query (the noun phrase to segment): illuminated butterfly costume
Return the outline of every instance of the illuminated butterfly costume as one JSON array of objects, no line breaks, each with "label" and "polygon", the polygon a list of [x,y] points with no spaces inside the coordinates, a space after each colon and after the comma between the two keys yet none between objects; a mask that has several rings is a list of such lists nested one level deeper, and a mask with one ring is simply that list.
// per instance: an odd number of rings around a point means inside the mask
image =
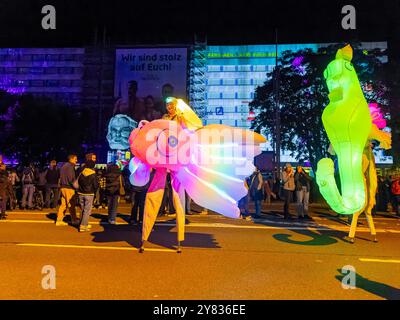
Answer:
[{"label": "illuminated butterfly costume", "polygon": [[185,191],[199,205],[216,212],[232,218],[237,218],[241,215],[236,203],[248,193],[244,185],[245,178],[251,175],[254,170],[253,160],[255,156],[261,153],[260,144],[266,142],[264,137],[249,130],[240,129],[218,124],[203,126],[201,121],[188,105],[180,99],[175,99],[177,112],[176,121],[159,119],[151,122],[144,121],[140,122],[138,128],[132,131],[129,140],[133,157],[129,166],[131,172],[130,181],[132,185],[141,186],[148,184],[151,169],[156,171],[147,193],[145,203],[142,236],[142,242],[147,241],[153,227],[162,202],[165,188],[167,173],[170,172],[173,192],[173,202],[176,212],[176,220],[178,232],[178,252],[180,241],[184,241],[185,209]]}]

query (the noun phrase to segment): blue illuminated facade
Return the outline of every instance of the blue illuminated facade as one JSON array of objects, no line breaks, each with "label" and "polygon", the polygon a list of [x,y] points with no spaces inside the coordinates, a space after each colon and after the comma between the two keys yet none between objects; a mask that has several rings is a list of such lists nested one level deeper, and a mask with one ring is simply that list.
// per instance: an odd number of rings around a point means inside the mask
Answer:
[{"label": "blue illuminated facade", "polygon": [[[306,49],[318,50],[318,48],[327,46],[331,44],[281,44],[276,47],[275,45],[252,45],[230,46],[208,46],[206,55],[207,59],[206,66],[207,70],[205,75],[206,87],[206,115],[204,118],[204,124],[223,124],[246,129],[250,128],[251,124],[251,120],[249,120],[249,104],[254,98],[255,90],[257,86],[262,86],[266,80],[268,80],[267,74],[274,69],[276,61],[276,51],[279,57],[285,50],[295,51]],[[361,44],[361,47],[366,50],[378,48],[383,49],[387,48],[387,42],[368,42]],[[295,159],[288,154],[290,153],[283,150],[281,154],[281,162],[295,162]],[[267,151],[272,151],[271,143],[267,143],[263,149]],[[377,159],[377,162],[386,162],[386,158],[382,157],[383,160]]]},{"label": "blue illuminated facade", "polygon": [[[252,122],[248,120],[249,112],[249,103],[253,100],[254,96],[255,88],[264,84],[267,79],[267,74],[272,71],[275,65],[276,55],[276,49],[275,45],[246,45],[242,46],[208,46],[207,51],[207,115],[205,119],[205,124],[219,123],[242,128],[249,128]],[[316,44],[305,44],[303,45],[278,45],[278,57],[283,51],[290,50],[295,51],[306,48],[318,49]]]},{"label": "blue illuminated facade", "polygon": [[81,104],[82,81],[84,70],[84,61],[85,49],[79,48],[0,48],[0,89],[15,94],[29,93],[39,97],[44,96],[71,106],[77,106]]}]

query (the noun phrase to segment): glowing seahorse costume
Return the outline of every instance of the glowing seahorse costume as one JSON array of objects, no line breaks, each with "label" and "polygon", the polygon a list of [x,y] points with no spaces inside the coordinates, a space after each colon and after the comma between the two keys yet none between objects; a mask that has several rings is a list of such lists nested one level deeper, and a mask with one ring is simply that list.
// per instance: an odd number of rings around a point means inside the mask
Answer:
[{"label": "glowing seahorse costume", "polygon": [[[338,160],[341,188],[341,194],[338,189],[334,177],[334,168],[333,161],[328,158],[321,159],[318,164],[316,176],[320,191],[332,209],[341,214],[354,214],[349,237],[354,239],[358,216],[365,210],[372,234],[376,235],[371,215],[371,211],[375,203],[375,197],[377,182],[374,158],[370,144],[370,140],[379,140],[383,148],[389,149],[391,142],[390,134],[379,130],[376,124],[372,121],[371,112],[362,92],[357,75],[351,62],[353,54],[351,46],[347,45],[346,47],[339,49],[334,60],[329,64],[324,73],[328,88],[330,102],[323,112],[322,117],[323,124]],[[381,120],[374,118],[375,122],[379,124]]]},{"label": "glowing seahorse costume", "polygon": [[217,124],[204,126],[195,113],[182,100],[177,99],[177,110],[179,121],[164,120],[144,121],[140,122],[138,128],[132,131],[130,138],[131,150],[134,156],[130,164],[131,175],[130,180],[133,185],[141,186],[146,184],[149,180],[151,169],[156,170],[148,191],[145,202],[142,236],[143,243],[147,240],[154,225],[163,197],[167,173],[170,172],[173,192],[173,201],[176,212],[176,220],[178,231],[178,252],[180,252],[180,241],[184,241],[185,209],[185,191],[199,205],[217,212],[229,217],[237,218],[241,215],[236,203],[247,194],[247,190],[244,186],[244,179],[254,171],[253,158],[261,153],[260,144],[266,142],[265,138],[254,132]]}]

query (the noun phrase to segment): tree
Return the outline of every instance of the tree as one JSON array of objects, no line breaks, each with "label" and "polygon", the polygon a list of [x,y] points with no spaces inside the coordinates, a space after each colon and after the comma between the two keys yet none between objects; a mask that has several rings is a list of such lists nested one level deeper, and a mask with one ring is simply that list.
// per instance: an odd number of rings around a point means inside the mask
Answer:
[{"label": "tree", "polygon": [[[258,113],[252,127],[256,130],[270,136],[275,140],[275,129],[276,123],[274,114],[276,109],[274,84],[279,81],[278,89],[281,123],[281,147],[289,151],[299,162],[308,160],[313,168],[316,169],[316,165],[319,160],[327,155],[329,143],[322,122],[321,116],[324,108],[328,103],[328,90],[323,75],[323,71],[334,58],[337,50],[345,45],[343,43],[322,48],[315,52],[310,49],[300,50],[296,52],[288,51],[284,52],[278,60],[278,65],[275,71],[268,74],[268,79],[263,85],[256,88],[254,100],[250,103],[250,107]],[[353,63],[368,102],[378,102],[387,112],[387,88],[384,81],[383,69],[384,61],[379,60],[387,54],[379,49],[367,51],[361,49],[359,43],[351,44],[354,50]]]},{"label": "tree", "polygon": [[[50,99],[46,98],[36,98],[31,95],[14,96],[14,100],[9,95],[5,95],[7,103],[14,103],[15,111],[13,118],[10,122],[11,129],[0,142],[0,149],[4,154],[16,157],[20,162],[35,161],[47,161],[51,158],[62,160],[66,158],[67,154],[72,152],[78,154],[82,153],[82,146],[90,136],[90,132],[88,132],[88,123],[83,115],[75,111],[68,106],[54,102]],[[7,104],[0,102],[0,107]]]}]

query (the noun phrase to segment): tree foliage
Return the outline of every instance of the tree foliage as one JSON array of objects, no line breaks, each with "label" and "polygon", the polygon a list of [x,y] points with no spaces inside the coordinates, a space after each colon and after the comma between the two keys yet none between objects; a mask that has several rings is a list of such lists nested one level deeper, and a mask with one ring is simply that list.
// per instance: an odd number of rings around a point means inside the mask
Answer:
[{"label": "tree foliage", "polygon": [[[31,95],[15,96],[3,93],[0,96],[0,114],[5,114],[7,109],[6,105],[15,107],[15,113],[11,121],[1,121],[0,129],[3,137],[0,142],[0,151],[6,155],[12,156],[22,162],[31,161],[47,161],[51,158],[55,158],[61,160],[65,159],[66,155],[72,152],[80,154],[82,151],[82,146],[91,134],[88,131],[88,123],[83,114],[75,111],[68,106],[54,102],[50,99],[46,98],[36,98]],[[5,130],[6,126],[10,129]]]},{"label": "tree foliage", "polygon": [[[321,116],[324,108],[328,103],[328,90],[323,75],[323,71],[334,58],[337,50],[345,44],[337,44],[313,51],[309,49],[300,50],[296,52],[288,51],[284,52],[278,60],[278,65],[275,71],[268,74],[268,79],[263,85],[256,88],[255,98],[249,106],[258,113],[252,127],[257,131],[262,132],[275,139],[275,130],[276,122],[275,117],[276,105],[274,88],[277,83],[280,110],[281,126],[281,148],[290,151],[297,161],[309,161],[315,170],[317,161],[326,156],[329,144],[322,122]],[[383,110],[387,112],[387,88],[384,81],[383,66],[385,61],[380,59],[387,54],[379,49],[366,51],[361,49],[359,44],[351,44],[354,50],[353,63],[368,102],[378,102],[383,106]]]}]

